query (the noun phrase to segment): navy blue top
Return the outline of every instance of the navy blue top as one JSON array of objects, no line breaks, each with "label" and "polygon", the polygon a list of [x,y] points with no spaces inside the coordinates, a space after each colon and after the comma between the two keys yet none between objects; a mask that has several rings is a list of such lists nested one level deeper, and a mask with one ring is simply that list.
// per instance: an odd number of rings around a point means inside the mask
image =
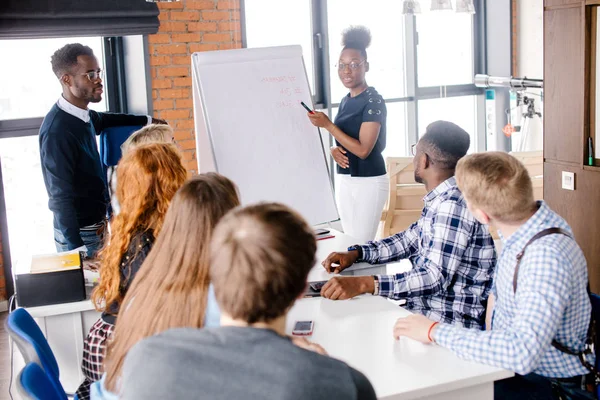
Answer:
[{"label": "navy blue top", "polygon": [[[351,176],[364,177],[378,176],[386,174],[385,162],[383,158],[382,153],[386,146],[386,126],[387,110],[382,96],[373,87],[368,87],[364,92],[352,98],[349,94],[343,98],[340,104],[337,116],[334,121],[335,125],[339,128],[346,134],[351,137],[358,140],[361,126],[363,122],[379,122],[381,126],[378,138],[369,156],[363,160],[349,151],[346,154],[349,160],[349,168],[343,169],[337,164],[337,172],[340,174],[350,174]],[[337,146],[341,146],[337,139],[336,141]]]},{"label": "navy blue top", "polygon": [[84,245],[80,235],[80,228],[100,222],[106,217],[109,201],[106,179],[103,172],[97,146],[96,137],[103,129],[114,126],[139,125],[146,125],[148,121],[147,117],[122,114],[100,113],[90,110],[90,123],[85,123],[80,119],[62,110],[55,104],[45,118],[40,129],[39,138],[41,164],[44,181],[49,197],[49,207],[54,215],[54,227],[60,230],[67,242],[69,251]]}]

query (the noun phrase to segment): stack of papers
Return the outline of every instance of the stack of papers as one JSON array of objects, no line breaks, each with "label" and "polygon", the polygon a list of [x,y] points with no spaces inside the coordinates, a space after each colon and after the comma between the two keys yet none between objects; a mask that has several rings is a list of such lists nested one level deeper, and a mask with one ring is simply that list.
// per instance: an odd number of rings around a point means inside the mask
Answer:
[{"label": "stack of papers", "polygon": [[34,274],[41,273],[55,272],[69,270],[77,269],[81,268],[81,259],[79,251],[70,251],[61,253],[32,256],[32,261],[30,269],[30,273]]}]

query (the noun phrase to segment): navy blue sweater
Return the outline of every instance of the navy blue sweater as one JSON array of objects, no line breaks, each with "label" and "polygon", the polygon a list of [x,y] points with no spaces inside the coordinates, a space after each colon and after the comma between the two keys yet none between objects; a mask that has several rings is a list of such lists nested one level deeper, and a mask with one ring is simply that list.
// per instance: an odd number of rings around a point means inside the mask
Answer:
[{"label": "navy blue sweater", "polygon": [[42,172],[49,199],[49,207],[54,215],[54,227],[60,230],[66,239],[70,250],[84,245],[79,232],[80,228],[100,222],[106,217],[109,200],[106,179],[102,168],[96,140],[96,135],[106,128],[116,126],[146,125],[148,121],[147,117],[122,114],[100,113],[90,110],[90,123],[85,123],[80,119],[62,110],[55,104],[45,118],[40,129],[39,140]]}]

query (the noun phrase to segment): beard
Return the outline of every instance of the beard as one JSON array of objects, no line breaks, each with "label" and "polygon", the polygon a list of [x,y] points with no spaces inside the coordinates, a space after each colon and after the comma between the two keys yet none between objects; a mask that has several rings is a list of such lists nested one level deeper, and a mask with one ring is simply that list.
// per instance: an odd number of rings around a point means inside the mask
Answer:
[{"label": "beard", "polygon": [[424,182],[421,176],[420,177],[420,173],[419,169],[415,169],[414,172],[414,178],[415,182],[422,184],[424,183]]},{"label": "beard", "polygon": [[87,100],[92,103],[100,103],[98,102],[102,101],[102,96],[101,94],[98,94],[90,96]]}]

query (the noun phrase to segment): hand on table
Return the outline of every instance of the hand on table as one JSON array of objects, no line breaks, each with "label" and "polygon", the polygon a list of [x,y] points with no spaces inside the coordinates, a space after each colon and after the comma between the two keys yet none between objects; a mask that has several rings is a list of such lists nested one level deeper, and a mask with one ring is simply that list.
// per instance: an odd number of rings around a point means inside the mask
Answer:
[{"label": "hand on table", "polygon": [[98,272],[100,267],[100,261],[97,259],[85,259],[87,260],[83,260],[83,268],[84,270],[88,270],[94,272]]},{"label": "hand on table", "polygon": [[[435,322],[422,315],[413,315],[398,319],[393,328],[393,335],[396,340],[403,336],[424,343],[431,343],[428,336],[430,332],[430,329]],[[432,331],[436,329],[435,326]]]},{"label": "hand on table", "polygon": [[325,284],[321,290],[321,296],[328,299],[335,300],[343,300],[352,298],[365,293],[373,293],[374,289],[374,278],[370,276],[365,276],[361,277],[334,277]]},{"label": "hand on table", "polygon": [[315,343],[311,342],[305,338],[303,337],[290,336],[292,343],[298,347],[323,355],[328,355],[324,348],[321,346]]},{"label": "hand on table", "polygon": [[353,250],[349,252],[334,252],[329,255],[322,263],[322,265],[328,273],[339,273],[345,269],[353,264],[358,259],[359,255],[358,250]]},{"label": "hand on table", "polygon": [[349,160],[347,156],[345,154],[348,152],[345,150],[340,146],[335,146],[330,149],[330,152],[334,160],[341,168],[346,169],[349,167]]}]

